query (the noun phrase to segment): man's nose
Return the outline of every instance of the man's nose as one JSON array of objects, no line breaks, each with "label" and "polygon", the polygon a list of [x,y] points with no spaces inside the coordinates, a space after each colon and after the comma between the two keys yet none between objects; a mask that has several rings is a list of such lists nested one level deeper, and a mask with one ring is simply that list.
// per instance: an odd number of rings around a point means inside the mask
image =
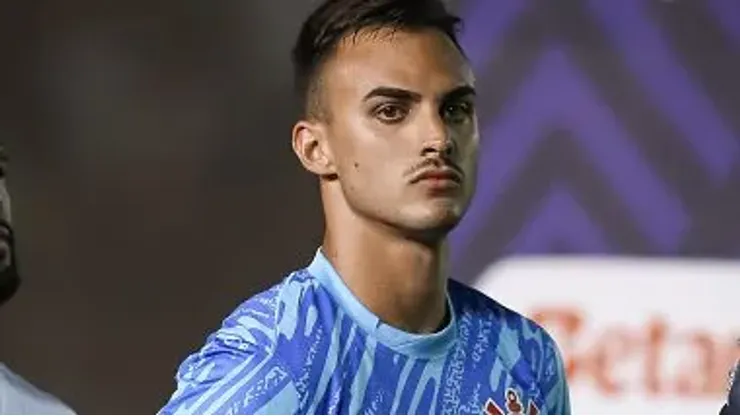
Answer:
[{"label": "man's nose", "polygon": [[429,156],[435,154],[441,157],[448,158],[453,157],[457,150],[456,144],[452,138],[448,127],[443,117],[436,111],[430,109],[424,122],[425,128],[423,133],[426,140],[423,145],[422,152],[422,156]]},{"label": "man's nose", "polygon": [[440,139],[431,141],[425,142],[422,153],[423,156],[428,156],[437,155],[444,158],[450,158],[454,156],[456,150],[456,146],[453,140],[446,137]]}]

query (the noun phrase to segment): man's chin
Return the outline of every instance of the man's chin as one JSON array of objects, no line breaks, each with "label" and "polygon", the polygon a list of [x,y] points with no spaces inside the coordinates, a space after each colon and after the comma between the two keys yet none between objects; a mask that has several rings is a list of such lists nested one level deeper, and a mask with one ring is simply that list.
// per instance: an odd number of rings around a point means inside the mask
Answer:
[{"label": "man's chin", "polygon": [[428,243],[436,243],[445,239],[459,223],[462,218],[462,212],[459,210],[446,210],[433,213],[435,215],[428,215],[417,218],[409,223],[407,228],[412,238]]}]

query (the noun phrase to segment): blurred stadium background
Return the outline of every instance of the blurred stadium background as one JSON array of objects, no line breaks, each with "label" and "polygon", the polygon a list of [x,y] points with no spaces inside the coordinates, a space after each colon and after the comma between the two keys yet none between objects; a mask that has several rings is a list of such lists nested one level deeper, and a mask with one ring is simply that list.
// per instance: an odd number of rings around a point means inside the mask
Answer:
[{"label": "blurred stadium background", "polygon": [[[3,3],[0,13],[3,94],[0,99],[0,138],[11,154],[10,182],[24,288],[0,313],[0,360],[83,413],[154,413],[172,392],[175,367],[237,303],[308,261],[320,240],[321,218],[316,186],[290,154],[289,131],[297,112],[291,94],[289,51],[300,23],[316,2],[311,0],[94,2],[29,0]],[[500,301],[542,321],[558,340],[568,362],[574,413],[716,413],[722,403],[725,373],[738,353],[733,341],[740,331],[740,3],[735,0],[559,0],[461,0],[452,5],[467,21],[462,39],[479,78],[482,142],[479,192],[466,219],[453,236],[455,278],[473,284]]]}]

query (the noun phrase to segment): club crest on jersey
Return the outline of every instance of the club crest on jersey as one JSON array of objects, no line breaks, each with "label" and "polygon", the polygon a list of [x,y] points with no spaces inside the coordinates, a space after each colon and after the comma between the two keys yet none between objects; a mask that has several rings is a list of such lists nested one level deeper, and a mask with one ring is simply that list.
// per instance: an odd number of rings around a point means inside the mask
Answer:
[{"label": "club crest on jersey", "polygon": [[485,414],[490,415],[521,415],[525,414],[532,415],[539,415],[539,410],[535,403],[530,399],[525,413],[523,404],[519,394],[516,390],[510,388],[506,390],[505,398],[506,402],[504,407],[506,410],[505,412],[493,399],[489,398],[486,403],[484,410]]}]

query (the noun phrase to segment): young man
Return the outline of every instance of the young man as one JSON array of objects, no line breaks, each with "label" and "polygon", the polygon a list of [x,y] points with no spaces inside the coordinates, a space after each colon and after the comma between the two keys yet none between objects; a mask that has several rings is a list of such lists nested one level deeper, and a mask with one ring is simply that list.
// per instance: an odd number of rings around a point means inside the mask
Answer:
[{"label": "young man", "polygon": [[279,285],[246,301],[232,313],[199,351],[185,360],[177,374],[178,389],[160,413],[320,414],[489,413],[570,413],[569,401],[562,361],[554,341],[536,324],[468,287],[449,279],[447,236],[464,214],[474,190],[479,137],[474,102],[474,77],[456,39],[457,18],[449,14],[440,0],[329,0],[319,7],[304,24],[294,50],[297,84],[305,105],[304,118],[293,127],[293,150],[304,167],[318,177],[326,224],[323,244],[308,267],[290,274]]},{"label": "young man", "polygon": [[[0,363],[0,414],[74,414],[74,412],[56,398],[38,389],[13,372],[5,364]],[[11,224],[11,213],[10,198],[5,181],[5,175],[7,167],[7,158],[4,147],[0,144],[0,306],[9,300],[16,292],[20,284],[20,278],[17,268],[15,256],[13,234]]]}]

